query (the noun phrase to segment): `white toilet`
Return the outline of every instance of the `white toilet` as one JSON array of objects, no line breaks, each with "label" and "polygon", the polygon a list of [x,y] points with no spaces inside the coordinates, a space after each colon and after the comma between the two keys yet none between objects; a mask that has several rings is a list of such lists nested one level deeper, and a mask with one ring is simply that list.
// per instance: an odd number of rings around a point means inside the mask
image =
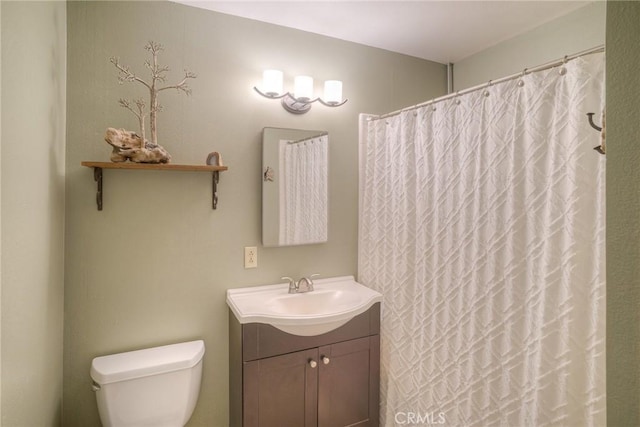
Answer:
[{"label": "white toilet", "polygon": [[203,340],[194,341],[98,357],[92,360],[91,372],[101,421],[104,427],[140,427],[144,426],[163,427],[183,427],[192,415],[199,395],[202,372],[202,361],[205,349]]}]

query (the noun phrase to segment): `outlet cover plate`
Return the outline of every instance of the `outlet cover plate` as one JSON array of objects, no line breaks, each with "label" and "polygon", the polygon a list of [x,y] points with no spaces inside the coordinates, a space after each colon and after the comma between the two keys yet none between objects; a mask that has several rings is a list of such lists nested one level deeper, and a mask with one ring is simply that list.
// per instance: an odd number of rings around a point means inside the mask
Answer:
[{"label": "outlet cover plate", "polygon": [[257,266],[257,247],[245,247],[244,250],[244,265],[245,269],[250,268],[256,268]]}]

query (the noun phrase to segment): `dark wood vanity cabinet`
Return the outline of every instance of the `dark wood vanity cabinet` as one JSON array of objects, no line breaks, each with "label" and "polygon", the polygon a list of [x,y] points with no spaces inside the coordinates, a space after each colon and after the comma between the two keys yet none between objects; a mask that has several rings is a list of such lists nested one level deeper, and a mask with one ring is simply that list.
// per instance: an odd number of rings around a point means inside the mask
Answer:
[{"label": "dark wood vanity cabinet", "polygon": [[231,312],[229,317],[230,329],[230,426],[235,427],[306,427],[379,426],[379,332],[380,304],[375,304],[372,308],[353,319],[338,329],[322,335],[307,337],[291,335],[266,324],[250,324],[240,325]]},{"label": "dark wood vanity cabinet", "polygon": [[379,409],[379,335],[343,342],[319,348],[320,360],[318,376],[318,427],[345,426],[377,426]]},{"label": "dark wood vanity cabinet", "polygon": [[318,349],[312,349],[246,362],[243,369],[244,382],[243,387],[243,426],[310,426],[317,426],[318,366],[312,367],[311,362],[318,359]]}]

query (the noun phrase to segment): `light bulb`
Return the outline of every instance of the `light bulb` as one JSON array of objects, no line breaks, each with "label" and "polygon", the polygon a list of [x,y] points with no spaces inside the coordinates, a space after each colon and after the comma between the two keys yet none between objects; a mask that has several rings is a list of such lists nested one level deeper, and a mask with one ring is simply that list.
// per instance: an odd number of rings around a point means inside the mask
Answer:
[{"label": "light bulb", "polygon": [[294,96],[297,100],[304,101],[309,101],[313,96],[313,78],[308,76],[296,76],[294,82]]},{"label": "light bulb", "polygon": [[342,102],[342,82],[337,80],[329,80],[325,81],[324,88],[324,96],[323,101],[330,105],[334,105],[338,104]]},{"label": "light bulb", "polygon": [[278,96],[282,94],[283,88],[283,75],[282,71],[270,69],[263,71],[263,91],[266,95],[271,96]]}]

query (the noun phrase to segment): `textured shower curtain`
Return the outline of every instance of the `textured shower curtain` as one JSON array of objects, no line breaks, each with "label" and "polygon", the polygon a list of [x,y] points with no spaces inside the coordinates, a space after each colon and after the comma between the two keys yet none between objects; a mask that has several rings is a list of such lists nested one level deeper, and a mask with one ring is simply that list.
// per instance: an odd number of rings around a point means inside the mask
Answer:
[{"label": "textured shower curtain", "polygon": [[279,152],[282,177],[279,181],[280,201],[280,225],[279,244],[284,245],[319,243],[327,241],[328,165],[328,134],[303,140],[303,142],[291,143],[285,140],[280,141],[280,148]]},{"label": "textured shower curtain", "polygon": [[360,177],[359,281],[383,293],[381,352],[381,425],[520,426],[606,426],[605,385],[605,158],[592,149],[600,143],[600,134],[588,125],[586,112],[595,112],[598,118],[603,107],[604,53],[577,58],[559,67],[534,73],[478,91],[382,119],[361,120]]}]

